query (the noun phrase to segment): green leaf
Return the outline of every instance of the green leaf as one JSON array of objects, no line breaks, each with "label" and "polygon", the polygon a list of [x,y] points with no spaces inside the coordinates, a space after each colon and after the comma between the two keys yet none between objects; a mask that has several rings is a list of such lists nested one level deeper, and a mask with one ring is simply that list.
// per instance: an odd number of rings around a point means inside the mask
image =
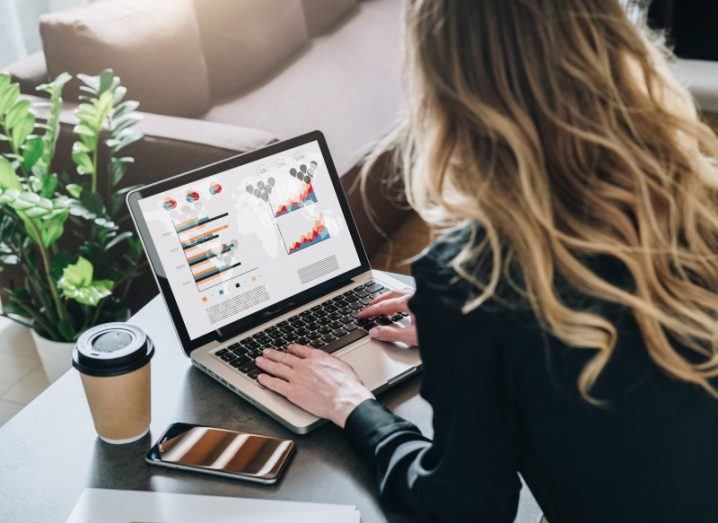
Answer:
[{"label": "green leaf", "polygon": [[83,191],[80,195],[79,199],[83,206],[89,211],[97,215],[101,215],[104,211],[104,204],[102,198],[98,193],[89,191]]},{"label": "green leaf", "polygon": [[43,141],[41,136],[35,136],[26,141],[23,150],[23,155],[22,166],[25,171],[30,172],[41,156],[43,152]]},{"label": "green leaf", "polygon": [[66,72],[64,72],[59,75],[52,81],[48,83],[37,86],[35,90],[45,92],[52,96],[56,94],[58,91],[61,92],[65,84],[72,79],[72,76]]},{"label": "green leaf", "polygon": [[52,259],[50,264],[51,272],[53,279],[57,281],[61,278],[65,269],[71,262],[71,257],[68,251],[64,249],[59,249],[55,255]]},{"label": "green leaf", "polygon": [[11,163],[4,157],[0,156],[0,189],[13,189],[20,190],[22,186]]},{"label": "green leaf", "polygon": [[114,286],[114,282],[110,280],[93,280],[93,265],[86,259],[80,256],[76,264],[65,267],[63,275],[58,282],[58,285],[66,297],[84,305],[91,306],[95,306],[104,298],[111,295]]},{"label": "green leaf", "polygon": [[95,93],[99,90],[100,84],[100,80],[98,76],[93,76],[85,74],[78,74],[76,77],[88,87],[90,88],[90,92]]},{"label": "green leaf", "polygon": [[111,89],[114,81],[115,77],[111,69],[105,69],[99,76],[99,92],[103,93]]},{"label": "green leaf", "polygon": [[74,341],[78,334],[74,326],[71,321],[67,320],[60,320],[57,324],[58,330],[63,337],[67,341]]},{"label": "green leaf", "polygon": [[79,198],[83,190],[82,186],[77,184],[67,184],[66,188],[69,194],[75,198]]},{"label": "green leaf", "polygon": [[2,309],[3,313],[8,314],[16,315],[25,318],[31,318],[26,309],[11,299],[10,299],[2,304]]},{"label": "green leaf", "polygon": [[39,177],[40,185],[40,193],[42,197],[48,198],[52,196],[58,184],[58,179],[56,174],[43,172]]},{"label": "green leaf", "polygon": [[107,243],[105,250],[109,250],[113,247],[126,239],[133,237],[133,232],[129,231],[126,231],[119,234]]},{"label": "green leaf", "polygon": [[0,90],[0,115],[4,114],[15,104],[20,94],[19,86],[16,82],[11,84],[7,85]]},{"label": "green leaf", "polygon": [[94,269],[90,261],[80,256],[76,263],[65,267],[61,280],[65,282],[65,285],[75,287],[84,287],[91,284],[93,277]]},{"label": "green leaf", "polygon": [[[94,166],[92,160],[88,154],[84,152],[73,152],[71,156],[73,161],[76,165],[78,174],[83,175],[92,175],[94,172]],[[75,149],[73,146],[73,150]]]},{"label": "green leaf", "polygon": [[22,99],[15,102],[9,110],[8,110],[5,121],[6,129],[12,129],[26,117],[30,112],[30,100]]},{"label": "green leaf", "polygon": [[93,137],[93,138],[96,136],[97,132],[86,125],[82,124],[78,124],[73,128],[73,132],[82,136]]},{"label": "green leaf", "polygon": [[140,106],[139,102],[133,100],[129,100],[122,103],[116,106],[113,110],[112,115],[114,119],[118,119],[123,116],[130,113],[134,112]]},{"label": "green leaf", "polygon": [[23,118],[17,122],[12,129],[11,136],[12,142],[15,150],[20,150],[28,136],[33,132],[35,125],[35,118],[33,114],[28,111]]}]

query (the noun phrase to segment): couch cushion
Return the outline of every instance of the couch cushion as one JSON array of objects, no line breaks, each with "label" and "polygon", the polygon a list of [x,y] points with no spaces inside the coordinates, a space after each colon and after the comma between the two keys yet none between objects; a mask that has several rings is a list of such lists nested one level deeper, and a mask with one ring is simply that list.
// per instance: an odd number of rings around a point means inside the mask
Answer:
[{"label": "couch cushion", "polygon": [[310,35],[314,36],[322,33],[332,28],[339,21],[346,16],[356,8],[356,0],[302,0],[307,27]]},{"label": "couch cushion", "polygon": [[673,65],[673,69],[675,74],[681,82],[689,88],[698,105],[703,111],[718,112],[718,62],[714,61],[700,60],[677,59]]},{"label": "couch cushion", "polygon": [[[139,2],[135,0],[106,0],[41,16],[40,29],[49,73],[53,77],[62,72],[96,74],[107,68],[112,68],[128,89],[129,97],[140,101],[143,111],[178,116],[193,116],[206,110],[209,100],[209,88],[206,64],[202,52],[197,24],[191,0],[154,0],[150,2]],[[74,85],[68,86],[66,94],[67,99],[77,99],[79,82],[74,79]]]},{"label": "couch cushion", "polygon": [[303,47],[308,41],[301,0],[244,0],[240,1],[214,0],[194,0],[205,56],[208,66],[212,95],[217,96],[238,91],[257,83]]},{"label": "couch cushion", "polygon": [[315,38],[305,52],[261,86],[246,94],[225,98],[214,105],[203,118],[215,121],[264,129],[282,139],[317,129],[324,131],[340,174],[346,173],[373,142],[377,140],[393,126],[402,113],[401,67],[402,57],[401,26],[402,0],[372,0],[360,3],[357,13],[331,33]]}]

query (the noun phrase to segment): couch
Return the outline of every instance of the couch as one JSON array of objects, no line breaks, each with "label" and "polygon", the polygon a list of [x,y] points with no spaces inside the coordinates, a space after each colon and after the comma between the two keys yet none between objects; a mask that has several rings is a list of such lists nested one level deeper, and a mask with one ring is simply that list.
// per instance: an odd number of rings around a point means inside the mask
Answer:
[{"label": "couch", "polygon": [[[363,154],[402,116],[401,80],[401,0],[241,0],[158,0],[149,3],[130,0],[105,0],[43,16],[39,26],[45,49],[7,68],[24,94],[37,96],[36,86],[61,72],[96,74],[110,66],[128,88],[128,97],[138,100],[144,116],[140,126],[146,136],[127,151],[137,159],[125,183],[147,183],[314,129],[325,133],[368,254],[386,250],[385,241],[411,214],[385,190],[380,172],[373,173],[368,188],[373,220],[369,216],[355,183]],[[78,85],[67,85],[56,169],[65,172],[73,169],[69,155]],[[141,285],[145,295],[135,297],[133,308],[139,307],[157,291],[155,285]],[[416,252],[424,245],[423,240],[410,248]]]}]

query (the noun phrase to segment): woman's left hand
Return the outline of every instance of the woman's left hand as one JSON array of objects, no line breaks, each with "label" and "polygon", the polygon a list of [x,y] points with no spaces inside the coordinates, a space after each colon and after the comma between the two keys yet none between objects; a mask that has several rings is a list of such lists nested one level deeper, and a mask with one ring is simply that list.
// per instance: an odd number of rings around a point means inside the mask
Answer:
[{"label": "woman's left hand", "polygon": [[329,420],[343,428],[348,417],[354,409],[365,400],[374,398],[373,394],[366,388],[352,368],[345,362],[320,350],[296,344],[290,344],[287,353],[270,349],[264,349],[263,356],[256,358],[256,365],[266,373],[257,376],[260,384],[280,394],[293,403],[314,415]]}]

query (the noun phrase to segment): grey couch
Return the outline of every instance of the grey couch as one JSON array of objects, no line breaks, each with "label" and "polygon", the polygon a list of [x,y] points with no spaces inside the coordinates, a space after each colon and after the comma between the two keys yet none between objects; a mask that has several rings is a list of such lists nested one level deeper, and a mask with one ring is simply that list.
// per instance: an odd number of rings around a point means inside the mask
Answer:
[{"label": "grey couch", "polygon": [[[372,176],[368,189],[373,211],[371,221],[355,183],[362,154],[392,126],[402,112],[400,77],[400,0],[244,0],[240,2],[221,0],[159,0],[149,3],[126,0],[106,0],[48,15],[40,21],[45,50],[8,68],[24,94],[37,95],[35,87],[64,70],[94,74],[107,67],[113,68],[128,88],[128,97],[139,100],[145,114],[140,126],[146,137],[127,150],[136,160],[125,183],[147,183],[311,130],[321,129],[326,135],[367,251],[372,254],[401,224],[409,213],[384,191],[380,172]],[[73,168],[69,155],[74,117],[76,86],[68,86],[56,170],[70,172]],[[133,309],[140,306],[157,291],[148,274],[143,294],[134,297]],[[179,14],[157,18],[149,5],[165,7],[179,5]],[[237,19],[239,7],[252,8]],[[282,35],[287,38],[283,44],[272,45]]]}]

